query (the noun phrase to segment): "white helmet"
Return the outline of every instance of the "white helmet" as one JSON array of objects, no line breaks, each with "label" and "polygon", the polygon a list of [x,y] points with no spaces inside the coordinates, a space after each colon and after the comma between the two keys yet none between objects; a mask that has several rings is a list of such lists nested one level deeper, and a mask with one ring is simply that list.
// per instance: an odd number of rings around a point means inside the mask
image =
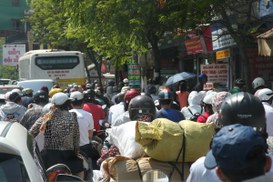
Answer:
[{"label": "white helmet", "polygon": [[273,91],[271,89],[265,88],[260,90],[259,91],[257,94],[257,95],[259,99],[259,100],[263,102],[263,101],[267,101],[270,100],[273,96]]},{"label": "white helmet", "polygon": [[259,77],[258,77],[254,79],[252,83],[252,87],[255,89],[261,86],[265,86],[265,82],[263,78]]}]

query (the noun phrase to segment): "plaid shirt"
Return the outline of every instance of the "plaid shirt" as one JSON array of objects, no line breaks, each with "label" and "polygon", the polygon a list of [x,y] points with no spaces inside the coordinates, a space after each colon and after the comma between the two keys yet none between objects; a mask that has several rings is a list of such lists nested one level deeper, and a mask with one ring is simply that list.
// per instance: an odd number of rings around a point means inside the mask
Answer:
[{"label": "plaid shirt", "polygon": [[[44,149],[61,150],[73,150],[76,152],[80,151],[79,150],[79,142],[80,136],[76,113],[69,113],[68,111],[64,110],[57,110],[53,115],[51,119],[47,122],[45,132],[44,134],[45,138]],[[30,130],[29,131],[33,136],[37,136],[40,131],[39,130],[40,127],[45,118],[41,117],[34,123],[34,124]]]}]

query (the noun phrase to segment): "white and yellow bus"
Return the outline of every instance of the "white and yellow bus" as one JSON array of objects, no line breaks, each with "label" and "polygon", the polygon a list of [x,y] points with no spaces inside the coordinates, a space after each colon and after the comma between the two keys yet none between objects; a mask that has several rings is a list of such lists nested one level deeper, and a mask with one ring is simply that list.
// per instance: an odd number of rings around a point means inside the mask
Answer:
[{"label": "white and yellow bus", "polygon": [[61,88],[65,88],[70,84],[75,83],[78,85],[85,85],[85,72],[83,54],[79,51],[45,50],[34,50],[26,53],[19,58],[18,68],[19,66],[19,81],[35,79],[51,79],[58,83]]}]

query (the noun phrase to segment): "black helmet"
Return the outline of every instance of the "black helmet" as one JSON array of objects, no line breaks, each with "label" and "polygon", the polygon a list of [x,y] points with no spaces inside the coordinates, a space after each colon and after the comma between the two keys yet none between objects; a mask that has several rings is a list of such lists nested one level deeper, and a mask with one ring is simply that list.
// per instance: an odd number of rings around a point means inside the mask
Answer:
[{"label": "black helmet", "polygon": [[33,102],[38,104],[43,103],[45,104],[49,102],[49,97],[47,92],[43,90],[39,90],[34,94],[33,98]]},{"label": "black helmet", "polygon": [[243,79],[239,78],[235,80],[235,85],[240,86],[241,86],[245,85],[245,81]]},{"label": "black helmet", "polygon": [[155,105],[153,101],[149,96],[144,95],[140,95],[135,97],[130,101],[128,108],[129,114],[131,120],[136,120],[142,116],[145,115],[149,115],[151,116],[151,120],[153,120],[155,117],[156,112]]},{"label": "black helmet", "polygon": [[237,123],[249,126],[255,127],[259,132],[264,133],[265,133],[266,126],[266,122],[265,111],[263,105],[258,98],[251,94],[246,92],[240,92],[227,97],[226,99],[223,103],[220,110],[221,124],[225,126],[226,125],[235,124]]},{"label": "black helmet", "polygon": [[83,92],[84,97],[84,101],[86,102],[90,102],[94,100],[95,96],[95,91],[91,89],[88,89]]}]

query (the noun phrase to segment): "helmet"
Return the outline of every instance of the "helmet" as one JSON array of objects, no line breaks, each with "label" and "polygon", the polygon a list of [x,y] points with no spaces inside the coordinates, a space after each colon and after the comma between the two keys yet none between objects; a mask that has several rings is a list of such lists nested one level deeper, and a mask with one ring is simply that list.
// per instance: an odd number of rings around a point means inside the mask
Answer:
[{"label": "helmet", "polygon": [[21,98],[21,96],[16,92],[8,92],[8,94],[7,92],[5,96],[8,101],[14,102],[18,102]]},{"label": "helmet", "polygon": [[240,86],[241,86],[245,85],[245,81],[243,79],[239,78],[235,80],[235,85]]},{"label": "helmet", "polygon": [[85,98],[84,97],[82,93],[78,91],[75,91],[70,94],[70,99],[72,102],[81,101]]},{"label": "helmet", "polygon": [[241,92],[234,94],[226,98],[222,105],[220,109],[220,112],[221,124],[225,126],[226,125],[235,124],[237,123],[254,127],[260,132],[265,132],[266,123],[265,112],[263,105],[258,98],[251,94],[246,92]]},{"label": "helmet", "polygon": [[172,92],[166,89],[164,89],[160,91],[158,95],[159,100],[164,100],[173,99],[173,95]]},{"label": "helmet", "polygon": [[252,83],[252,87],[255,89],[256,89],[261,86],[265,86],[265,82],[263,78],[259,77],[258,77],[254,79]]},{"label": "helmet", "polygon": [[138,90],[132,89],[130,90],[128,90],[125,95],[124,98],[125,101],[128,105],[130,103],[131,99],[141,94],[140,93]]},{"label": "helmet", "polygon": [[29,95],[33,94],[33,90],[30,88],[24,88],[22,91],[23,95]]},{"label": "helmet", "polygon": [[218,92],[212,91],[208,91],[202,101],[204,104],[212,105],[212,100],[217,93]]},{"label": "helmet", "polygon": [[69,99],[67,95],[64,93],[60,92],[55,94],[54,94],[52,98],[51,102],[56,105],[62,105]]},{"label": "helmet", "polygon": [[265,88],[258,91],[260,92],[257,92],[257,96],[260,100],[262,102],[270,100],[273,96],[273,91],[271,89]]},{"label": "helmet", "polygon": [[144,115],[151,115],[152,117],[152,121],[155,117],[156,111],[154,101],[148,96],[144,95],[140,95],[135,97],[130,101],[128,108],[129,114],[131,120],[135,120],[139,118]]},{"label": "helmet", "polygon": [[38,90],[34,95],[33,98],[33,102],[36,103],[48,103],[49,99],[49,97],[46,91],[42,90]]},{"label": "helmet", "polygon": [[84,100],[85,101],[89,102],[94,100],[95,95],[95,91],[91,89],[87,89],[87,90],[83,92]]}]

